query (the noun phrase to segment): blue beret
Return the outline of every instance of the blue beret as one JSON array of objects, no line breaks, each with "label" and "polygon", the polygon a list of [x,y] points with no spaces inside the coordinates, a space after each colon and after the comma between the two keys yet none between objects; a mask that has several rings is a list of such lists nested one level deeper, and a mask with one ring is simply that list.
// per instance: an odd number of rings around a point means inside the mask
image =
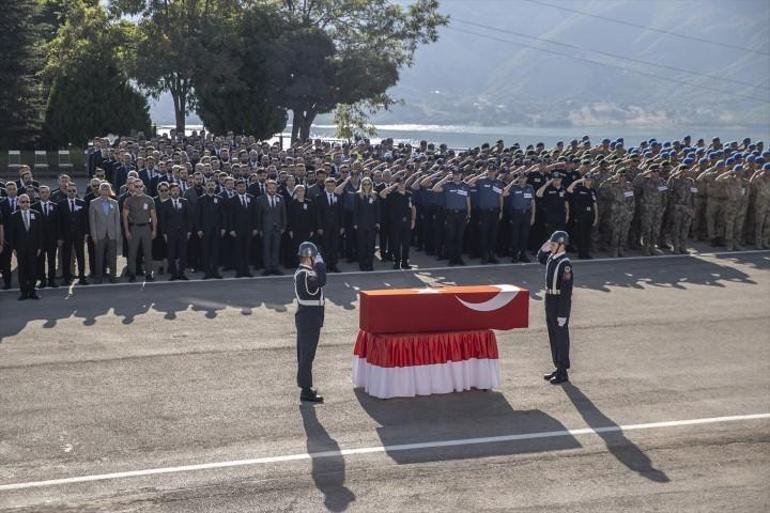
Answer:
[{"label": "blue beret", "polygon": [[724,168],[726,164],[724,160],[720,160],[716,163],[716,167],[719,168]]},{"label": "blue beret", "polygon": [[767,159],[770,158],[770,151],[764,151],[762,154],[763,157]]},{"label": "blue beret", "polygon": [[653,153],[648,151],[649,152],[645,152],[643,156],[646,158],[649,158],[653,156]]},{"label": "blue beret", "polygon": [[687,165],[691,165],[694,163],[694,159],[690,158],[687,158],[683,160],[683,164]]},{"label": "blue beret", "polygon": [[747,147],[751,150],[753,150],[757,147],[756,146],[755,144],[751,144]]},{"label": "blue beret", "polygon": [[682,138],[685,139],[691,139],[691,136],[690,135],[686,135]]},{"label": "blue beret", "polygon": [[708,163],[708,159],[704,158],[701,158],[699,161],[700,164],[706,164]]},{"label": "blue beret", "polygon": [[743,160],[743,155],[740,153],[735,153],[737,154],[733,155],[733,158],[737,161]]},{"label": "blue beret", "polygon": [[732,170],[735,173],[743,171],[743,166],[741,165],[735,165]]},{"label": "blue beret", "polygon": [[623,137],[619,137],[618,139],[617,137],[617,141],[622,142],[620,143],[624,142],[624,138]]},{"label": "blue beret", "polygon": [[725,163],[727,166],[731,166],[735,164],[735,159],[731,157],[732,158],[728,158]]},{"label": "blue beret", "polygon": [[699,155],[701,155],[705,153],[705,148],[701,148],[703,147],[696,149],[696,154]]},{"label": "blue beret", "polygon": [[763,157],[755,157],[754,159],[754,163],[758,165],[764,165],[766,161],[765,160]]},{"label": "blue beret", "polygon": [[671,146],[671,142],[667,141],[663,143],[663,147],[669,147]]},{"label": "blue beret", "polygon": [[602,144],[609,144],[611,142],[610,139],[606,138],[602,140]]},{"label": "blue beret", "polygon": [[746,159],[749,163],[753,163],[755,161],[755,157],[753,155],[749,155]]},{"label": "blue beret", "polygon": [[765,163],[762,168],[763,170],[770,171],[770,163]]},{"label": "blue beret", "polygon": [[744,138],[742,142],[745,143],[750,143],[751,141],[752,140],[748,137]]},{"label": "blue beret", "polygon": [[617,145],[617,143],[615,142],[611,142],[610,144],[610,148],[615,149]]}]

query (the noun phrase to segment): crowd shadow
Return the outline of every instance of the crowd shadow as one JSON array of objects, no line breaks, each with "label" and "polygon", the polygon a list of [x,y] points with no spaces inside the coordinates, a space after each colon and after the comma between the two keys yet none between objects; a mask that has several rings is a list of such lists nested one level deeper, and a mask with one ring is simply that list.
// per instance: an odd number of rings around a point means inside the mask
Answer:
[{"label": "crowd shadow", "polygon": [[[539,410],[515,411],[502,393],[491,391],[472,391],[423,397],[382,400],[371,397],[361,389],[356,389],[355,394],[363,410],[379,424],[377,432],[387,455],[399,464],[420,463],[567,450],[581,447],[577,439],[567,433],[565,426],[552,417]],[[530,433],[552,433],[551,436],[505,441],[477,440]],[[477,438],[476,443],[416,448],[411,444],[444,442]]]},{"label": "crowd shadow", "polygon": [[316,487],[324,496],[324,505],[329,511],[338,512],[346,511],[351,502],[355,501],[355,494],[345,486],[345,461],[338,444],[329,434],[317,418],[317,414],[314,405],[304,404],[299,407],[307,440],[307,451],[311,458],[311,475]]},{"label": "crowd shadow", "polygon": [[[671,481],[663,471],[656,469],[648,456],[636,445],[628,439],[620,429],[614,430],[618,425],[608,417],[577,387],[567,382],[562,386],[567,396],[590,428],[597,430],[597,434],[602,438],[609,452],[622,464],[630,470],[651,481],[665,483]],[[613,428],[612,431],[602,431],[601,428]]]}]

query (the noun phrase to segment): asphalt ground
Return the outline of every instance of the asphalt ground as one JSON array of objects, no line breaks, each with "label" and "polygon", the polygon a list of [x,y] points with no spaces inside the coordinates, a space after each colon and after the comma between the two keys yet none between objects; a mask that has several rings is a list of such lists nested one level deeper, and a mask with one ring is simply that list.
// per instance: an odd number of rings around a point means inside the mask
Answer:
[{"label": "asphalt ground", "polygon": [[[332,275],[327,290],[326,322],[316,361],[315,381],[327,400],[322,406],[300,406],[295,385],[294,305],[290,277],[163,284],[134,284],[45,289],[40,302],[17,302],[15,292],[0,293],[0,511],[51,512],[456,511],[721,511],[767,511],[770,505],[770,352],[770,252],[757,252],[574,262],[576,286],[572,319],[573,367],[570,386],[551,386],[540,378],[551,367],[542,309],[542,268],[534,264]],[[498,333],[503,383],[499,391],[460,393],[411,399],[375,400],[351,386],[352,349],[358,322],[357,291],[363,289],[450,284],[488,284],[511,283],[532,289],[530,329]]]}]

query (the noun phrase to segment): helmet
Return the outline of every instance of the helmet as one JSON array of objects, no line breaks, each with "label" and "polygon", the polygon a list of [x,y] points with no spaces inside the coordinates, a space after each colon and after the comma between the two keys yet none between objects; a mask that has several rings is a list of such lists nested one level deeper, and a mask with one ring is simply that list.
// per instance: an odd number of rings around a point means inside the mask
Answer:
[{"label": "helmet", "polygon": [[569,244],[569,236],[567,232],[559,230],[554,232],[551,236],[549,240],[550,242],[554,242],[565,245]]},{"label": "helmet", "polygon": [[300,244],[298,250],[298,256],[303,257],[309,257],[314,258],[318,253],[318,248],[314,243],[309,241],[305,241]]}]

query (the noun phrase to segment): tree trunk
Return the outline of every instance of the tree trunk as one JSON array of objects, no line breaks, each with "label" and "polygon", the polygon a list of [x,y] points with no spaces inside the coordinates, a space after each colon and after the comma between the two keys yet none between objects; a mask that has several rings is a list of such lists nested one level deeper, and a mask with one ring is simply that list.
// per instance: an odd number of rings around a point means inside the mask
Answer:
[{"label": "tree trunk", "polygon": [[312,111],[306,111],[303,116],[302,123],[300,131],[300,137],[303,142],[306,142],[310,137],[310,130],[316,114]]},{"label": "tree trunk", "polygon": [[291,143],[292,145],[299,140],[298,139],[301,121],[302,117],[302,113],[297,109],[292,109],[293,113],[292,126]]},{"label": "tree trunk", "polygon": [[186,98],[182,95],[177,95],[177,98],[174,102],[175,116],[175,120],[176,130],[179,137],[184,137],[185,133],[186,102]]}]

